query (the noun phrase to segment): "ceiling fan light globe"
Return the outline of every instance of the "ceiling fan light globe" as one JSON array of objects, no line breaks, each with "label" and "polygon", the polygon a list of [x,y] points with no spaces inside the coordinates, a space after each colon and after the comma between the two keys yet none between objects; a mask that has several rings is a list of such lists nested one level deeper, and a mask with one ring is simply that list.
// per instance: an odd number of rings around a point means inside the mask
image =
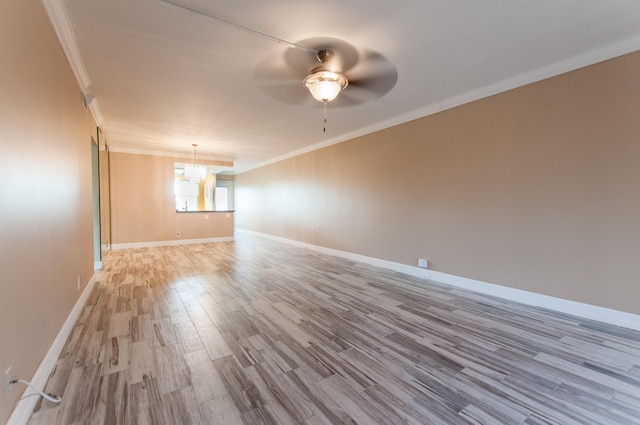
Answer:
[{"label": "ceiling fan light globe", "polygon": [[342,90],[348,85],[348,81],[343,75],[328,71],[318,71],[306,77],[303,84],[308,88],[313,97],[320,102],[329,102],[335,99]]},{"label": "ceiling fan light globe", "polygon": [[328,102],[334,100],[340,92],[341,88],[339,84],[331,81],[320,81],[310,86],[309,89],[313,97],[317,100],[323,102]]}]

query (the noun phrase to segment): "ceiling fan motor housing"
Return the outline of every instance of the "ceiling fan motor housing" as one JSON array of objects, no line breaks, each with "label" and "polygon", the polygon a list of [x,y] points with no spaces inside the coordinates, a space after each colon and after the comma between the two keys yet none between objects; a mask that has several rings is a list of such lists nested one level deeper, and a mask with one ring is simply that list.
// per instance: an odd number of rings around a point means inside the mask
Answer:
[{"label": "ceiling fan motor housing", "polygon": [[324,64],[330,60],[334,55],[334,51],[327,49],[323,49],[318,52],[317,57],[320,62]]}]

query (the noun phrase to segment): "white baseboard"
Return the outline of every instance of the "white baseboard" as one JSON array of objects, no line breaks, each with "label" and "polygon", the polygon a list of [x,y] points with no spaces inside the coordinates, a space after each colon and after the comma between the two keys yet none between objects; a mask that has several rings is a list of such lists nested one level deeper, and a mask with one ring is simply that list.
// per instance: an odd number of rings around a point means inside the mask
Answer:
[{"label": "white baseboard", "polygon": [[229,242],[234,241],[234,236],[228,237],[201,238],[197,239],[184,239],[165,241],[142,242],[136,243],[132,243],[112,244],[110,249],[117,250],[122,249],[143,248],[152,247],[169,246],[193,244],[224,242]]},{"label": "white baseboard", "polygon": [[620,311],[607,308],[554,297],[458,276],[379,259],[305,243],[248,230],[236,228],[235,232],[264,238],[296,246],[310,249],[327,254],[380,267],[464,289],[528,305],[547,309],[630,329],[640,330],[640,315]]},{"label": "white baseboard", "polygon": [[[97,274],[94,273],[72,309],[61,329],[51,345],[40,364],[31,378],[30,383],[36,388],[43,390],[51,373],[78,318],[96,282]],[[12,413],[6,425],[23,425],[27,423],[39,398],[37,397],[29,397],[19,402]],[[28,387],[21,396],[21,398],[36,392]]]}]

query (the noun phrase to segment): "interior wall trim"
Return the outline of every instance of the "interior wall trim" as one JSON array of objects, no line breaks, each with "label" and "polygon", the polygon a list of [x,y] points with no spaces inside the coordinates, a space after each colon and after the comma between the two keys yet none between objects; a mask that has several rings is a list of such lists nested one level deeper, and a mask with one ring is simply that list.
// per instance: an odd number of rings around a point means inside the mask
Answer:
[{"label": "interior wall trim", "polygon": [[43,4],[63,49],[71,66],[73,72],[82,89],[88,88],[91,84],[91,80],[84,64],[73,29],[70,22],[63,0],[42,0]]},{"label": "interior wall trim", "polygon": [[481,281],[394,262],[333,249],[239,228],[235,228],[235,232],[277,241],[331,255],[380,267],[459,288],[535,307],[543,308],[587,319],[635,330],[640,330],[640,315],[550,296]]},{"label": "interior wall trim", "polygon": [[204,243],[227,242],[234,241],[234,236],[228,237],[218,237],[208,238],[190,239],[186,239],[163,241],[142,242],[132,243],[112,244],[110,248],[114,250],[121,249],[142,248],[153,247],[198,244]]},{"label": "interior wall trim", "polygon": [[235,170],[234,175],[249,171],[340,143],[349,140],[432,115],[437,113],[534,83],[621,56],[640,50],[640,36],[634,36],[629,38],[593,49],[579,55],[570,57],[543,67],[524,72],[496,82],[491,85],[467,91],[425,106],[357,130],[296,150],[284,154],[248,167]]},{"label": "interior wall trim", "polygon": [[[43,392],[48,379],[55,365],[61,354],[65,344],[75,325],[91,293],[99,275],[95,272],[86,285],[56,337],[33,375],[29,380],[31,384]],[[29,397],[19,402],[13,411],[6,425],[23,425],[27,423],[40,397]],[[36,392],[27,387],[20,398]]]}]

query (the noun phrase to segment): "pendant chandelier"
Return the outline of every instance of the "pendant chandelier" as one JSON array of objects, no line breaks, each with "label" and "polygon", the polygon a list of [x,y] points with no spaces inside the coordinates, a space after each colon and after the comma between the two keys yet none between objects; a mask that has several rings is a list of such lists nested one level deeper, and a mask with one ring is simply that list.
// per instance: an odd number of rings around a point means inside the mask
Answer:
[{"label": "pendant chandelier", "polygon": [[198,165],[196,162],[196,150],[197,144],[192,144],[193,148],[193,164],[185,164],[184,169],[184,174],[186,179],[193,183],[198,183],[206,178],[206,168],[202,165]]}]

